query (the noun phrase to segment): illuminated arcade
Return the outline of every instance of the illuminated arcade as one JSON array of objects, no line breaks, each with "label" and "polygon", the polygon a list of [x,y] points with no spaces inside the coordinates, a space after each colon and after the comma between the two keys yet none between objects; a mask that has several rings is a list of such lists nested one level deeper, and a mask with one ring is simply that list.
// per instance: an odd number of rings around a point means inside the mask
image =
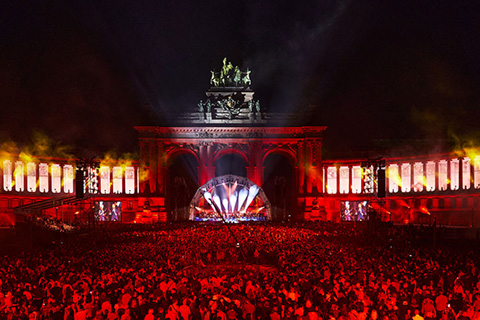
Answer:
[{"label": "illuminated arcade", "polygon": [[[209,88],[204,99],[200,99],[190,112],[176,117],[174,126],[135,127],[139,137],[139,159],[124,161],[88,161],[81,159],[35,157],[3,152],[1,162],[0,225],[10,226],[27,216],[49,216],[68,223],[145,223],[187,220],[219,220],[221,214],[227,220],[315,221],[366,221],[373,211],[376,218],[397,223],[432,223],[434,219],[442,225],[480,226],[480,157],[476,149],[459,150],[450,154],[423,155],[419,152],[411,156],[367,159],[323,159],[322,152],[324,126],[304,126],[297,122],[294,115],[276,113],[265,107],[254,96],[250,70],[243,71],[224,60],[220,72],[212,72]],[[107,205],[111,214],[103,215]]]}]

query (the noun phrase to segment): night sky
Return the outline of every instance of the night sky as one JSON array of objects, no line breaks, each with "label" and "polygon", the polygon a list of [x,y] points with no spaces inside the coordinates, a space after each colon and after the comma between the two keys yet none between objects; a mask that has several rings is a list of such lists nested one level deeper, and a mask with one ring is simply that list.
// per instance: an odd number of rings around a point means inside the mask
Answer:
[{"label": "night sky", "polygon": [[[0,13],[0,106],[0,142],[14,141],[20,145],[32,145],[32,138],[40,131],[58,144],[69,145],[76,156],[101,156],[107,151],[114,150],[118,153],[137,151],[137,136],[133,126],[159,124],[167,113],[193,110],[208,88],[211,68],[220,69],[224,56],[243,69],[251,68],[252,87],[263,107],[270,111],[296,112],[305,118],[304,124],[328,126],[324,150],[327,157],[356,155],[356,151],[387,147],[396,150],[423,153],[435,152],[442,141],[476,144],[479,140],[480,98],[480,4],[476,1],[266,1],[93,1],[9,1],[3,1]],[[424,149],[417,150],[418,140],[426,141]]]}]

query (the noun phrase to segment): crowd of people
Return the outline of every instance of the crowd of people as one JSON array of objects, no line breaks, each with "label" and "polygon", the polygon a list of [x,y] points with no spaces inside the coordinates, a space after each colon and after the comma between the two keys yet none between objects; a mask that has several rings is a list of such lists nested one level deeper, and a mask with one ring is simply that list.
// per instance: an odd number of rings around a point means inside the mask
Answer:
[{"label": "crowd of people", "polygon": [[377,231],[375,236],[368,235],[369,229],[361,230],[350,225],[327,223],[303,224],[167,224],[160,226],[118,232],[102,230],[56,243],[55,246],[6,256],[0,260],[0,319],[105,320],[199,319],[203,320],[222,319],[273,319],[359,319],[414,319],[480,319],[480,283],[477,252],[469,250],[441,248],[413,242],[417,229],[391,227]]},{"label": "crowd of people", "polygon": [[268,219],[266,213],[262,212],[240,212],[224,213],[220,217],[216,212],[210,211],[203,211],[199,212],[196,212],[193,219],[195,221],[203,221],[201,222],[210,221],[215,221],[219,222],[224,220],[229,223],[247,222],[254,221],[267,221]]},{"label": "crowd of people", "polygon": [[30,215],[23,217],[25,221],[33,223],[46,229],[49,229],[54,231],[65,232],[71,232],[76,230],[80,227],[74,224],[69,223],[61,219],[57,218],[44,214],[37,216]]}]

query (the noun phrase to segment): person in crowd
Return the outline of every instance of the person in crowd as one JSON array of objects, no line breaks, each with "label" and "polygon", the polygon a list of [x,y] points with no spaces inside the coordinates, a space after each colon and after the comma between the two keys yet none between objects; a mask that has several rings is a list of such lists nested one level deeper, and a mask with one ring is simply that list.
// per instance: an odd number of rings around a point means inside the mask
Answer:
[{"label": "person in crowd", "polygon": [[392,227],[379,230],[374,242],[351,225],[327,223],[315,223],[277,224],[233,224],[229,229],[220,224],[169,224],[153,226],[134,226],[131,230],[109,231],[94,234],[30,252],[9,255],[0,260],[0,319],[129,320],[172,319],[176,320],[215,319],[243,320],[248,319],[353,319],[359,320],[375,319],[472,319],[480,319],[480,294],[479,255],[472,251],[433,248],[414,241],[422,229],[411,227]]}]

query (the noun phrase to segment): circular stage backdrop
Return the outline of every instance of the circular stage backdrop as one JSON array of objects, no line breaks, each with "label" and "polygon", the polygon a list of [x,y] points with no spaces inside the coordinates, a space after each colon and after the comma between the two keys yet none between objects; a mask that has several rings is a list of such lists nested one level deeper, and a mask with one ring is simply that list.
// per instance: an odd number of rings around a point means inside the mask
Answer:
[{"label": "circular stage backdrop", "polygon": [[271,206],[263,190],[258,186],[247,178],[233,175],[225,175],[211,179],[197,190],[190,204],[190,210],[189,219],[195,221],[222,221],[231,222],[254,221],[262,221],[271,220]]}]

